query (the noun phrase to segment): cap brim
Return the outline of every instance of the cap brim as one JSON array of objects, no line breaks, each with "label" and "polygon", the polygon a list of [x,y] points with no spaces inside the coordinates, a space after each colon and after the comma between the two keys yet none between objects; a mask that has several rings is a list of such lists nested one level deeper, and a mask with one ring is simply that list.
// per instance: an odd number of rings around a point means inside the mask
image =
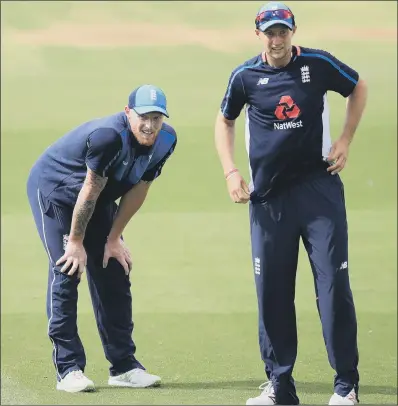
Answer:
[{"label": "cap brim", "polygon": [[133,108],[136,113],[140,115],[145,114],[152,112],[159,112],[161,113],[168,118],[169,118],[169,114],[168,114],[167,110],[160,107],[154,106],[143,106],[139,107],[135,107]]},{"label": "cap brim", "polygon": [[273,21],[269,21],[259,26],[260,31],[264,31],[268,28],[272,26],[277,24],[281,24],[286,26],[291,30],[293,29],[293,25],[289,23],[284,20],[271,20]]}]

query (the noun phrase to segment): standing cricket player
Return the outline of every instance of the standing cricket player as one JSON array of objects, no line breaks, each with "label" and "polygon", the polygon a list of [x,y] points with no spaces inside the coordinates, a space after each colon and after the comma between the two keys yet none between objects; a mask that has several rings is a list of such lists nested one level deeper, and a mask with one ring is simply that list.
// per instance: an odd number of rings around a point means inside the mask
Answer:
[{"label": "standing cricket player", "polygon": [[[366,103],[366,85],[357,72],[327,52],[291,45],[296,28],[294,16],[287,6],[278,2],[271,2],[260,8],[255,20],[255,33],[264,46],[264,52],[238,66],[231,74],[215,127],[215,143],[224,172],[230,197],[235,204],[249,202],[252,256],[259,310],[259,342],[268,382],[260,387],[263,391],[260,396],[247,400],[247,405],[299,404],[292,375],[297,353],[297,337],[295,307],[295,282],[300,236],[308,254],[315,282],[316,300],[330,364],[335,371],[334,392],[329,404],[350,405],[358,402],[358,372],[357,323],[348,270],[347,224],[343,185],[338,174],[346,164],[349,148]],[[249,187],[234,164],[235,122],[244,106],[246,118],[245,132],[251,177]],[[334,91],[347,98],[346,119],[340,136],[332,145],[330,134],[328,105],[326,95],[328,91]]]},{"label": "standing cricket player", "polygon": [[[49,273],[47,295],[48,334],[53,345],[53,358],[57,379],[57,389],[69,392],[89,391],[94,389],[94,383],[84,375],[86,360],[84,349],[77,330],[77,313],[78,287],[83,270],[87,267],[87,278],[95,316],[105,355],[111,365],[108,385],[141,388],[160,384],[160,377],[148,373],[135,356],[136,347],[132,339],[132,302],[129,276],[132,266],[132,258],[121,236],[125,227],[144,202],[151,184],[161,173],[162,167],[175,148],[177,140],[175,131],[171,126],[163,122],[164,116],[168,117],[165,94],[158,88],[151,85],[143,85],[134,90],[129,97],[128,104],[122,112],[87,122],[77,127],[52,144],[40,157],[31,170],[27,186],[28,197],[39,234],[49,258]],[[121,197],[119,208],[114,202]]]}]

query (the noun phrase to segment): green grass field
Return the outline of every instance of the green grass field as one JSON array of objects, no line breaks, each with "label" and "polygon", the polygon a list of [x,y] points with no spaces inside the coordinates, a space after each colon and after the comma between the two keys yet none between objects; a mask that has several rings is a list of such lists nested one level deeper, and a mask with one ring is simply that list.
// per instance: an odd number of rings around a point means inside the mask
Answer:
[{"label": "green grass field", "polygon": [[[254,15],[262,2],[2,2],[1,206],[2,216],[1,295],[1,404],[244,404],[247,398],[259,393],[257,386],[265,380],[257,342],[257,308],[250,255],[248,207],[231,204],[213,142],[213,123],[232,68],[262,50],[253,32]],[[79,329],[88,359],[86,372],[99,389],[96,393],[74,395],[56,392],[45,308],[47,277],[47,258],[37,234],[25,194],[26,179],[32,163],[49,144],[82,121],[122,110],[130,91],[139,84],[151,82],[163,88],[169,99],[170,123],[176,127],[180,143],[151,191],[148,200],[124,233],[134,258],[132,286],[137,355],[149,370],[163,377],[163,387],[143,391],[107,388],[108,366],[98,337],[85,277],[80,287]],[[369,103],[352,147],[348,165],[342,176],[345,182],[350,234],[350,275],[358,312],[362,403],[397,404],[397,217],[396,212],[397,90],[396,2],[291,2],[299,27],[294,43],[328,50],[358,70],[369,84]],[[316,309],[311,270],[303,249],[299,261],[297,295],[299,350],[295,376],[302,404],[326,404],[332,392],[333,371],[329,368]],[[345,102],[340,96],[330,94],[333,136],[337,137],[343,124]],[[237,143],[237,164],[248,174],[244,147],[243,124],[240,119]]]}]

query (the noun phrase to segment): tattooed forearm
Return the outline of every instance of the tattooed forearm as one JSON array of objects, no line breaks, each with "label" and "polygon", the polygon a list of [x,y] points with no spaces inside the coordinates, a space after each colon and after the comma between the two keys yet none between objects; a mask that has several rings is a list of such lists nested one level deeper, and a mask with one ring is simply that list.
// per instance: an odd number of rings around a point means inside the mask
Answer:
[{"label": "tattooed forearm", "polygon": [[75,205],[72,217],[71,229],[69,238],[83,241],[85,234],[86,228],[94,211],[97,199],[106,184],[107,179],[96,174],[88,169],[86,178]]},{"label": "tattooed forearm", "polygon": [[[74,209],[70,234],[70,238],[75,239],[83,240],[85,233],[87,225],[94,211],[96,200],[89,200],[78,199]],[[82,201],[79,202],[79,200],[84,200]]]},{"label": "tattooed forearm", "polygon": [[98,196],[105,186],[107,182],[107,178],[106,177],[102,177],[98,175],[90,170],[88,170],[84,186],[89,186],[92,195],[97,195],[98,198]]}]

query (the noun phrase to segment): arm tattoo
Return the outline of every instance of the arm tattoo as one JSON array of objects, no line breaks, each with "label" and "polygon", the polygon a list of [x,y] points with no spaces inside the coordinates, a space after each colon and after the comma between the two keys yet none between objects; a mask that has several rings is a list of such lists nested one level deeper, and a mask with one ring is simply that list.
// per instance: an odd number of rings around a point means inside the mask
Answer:
[{"label": "arm tattoo", "polygon": [[90,200],[78,201],[81,199],[78,199],[77,203],[74,209],[72,221],[71,233],[74,237],[83,238],[85,234],[86,227],[94,211],[96,200]]},{"label": "arm tattoo", "polygon": [[86,179],[85,184],[89,185],[92,193],[94,195],[96,194],[98,198],[98,196],[105,186],[107,181],[107,177],[103,177],[98,175],[92,171],[90,170],[89,169]]},{"label": "arm tattoo", "polygon": [[70,233],[72,237],[83,238],[89,221],[94,211],[97,199],[99,195],[105,186],[108,178],[101,177],[90,170],[88,170],[87,176],[79,195],[74,208],[72,219],[71,231]]}]

